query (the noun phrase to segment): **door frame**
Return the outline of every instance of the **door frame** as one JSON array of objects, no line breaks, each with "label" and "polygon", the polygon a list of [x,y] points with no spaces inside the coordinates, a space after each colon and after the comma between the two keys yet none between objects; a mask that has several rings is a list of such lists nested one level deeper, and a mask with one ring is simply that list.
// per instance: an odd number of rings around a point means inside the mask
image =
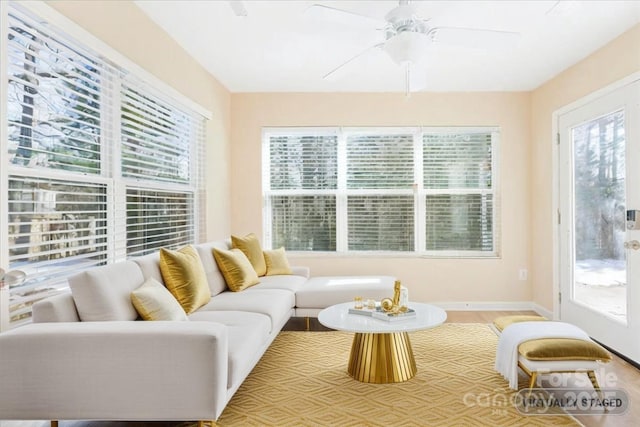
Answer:
[{"label": "door frame", "polygon": [[553,230],[552,239],[552,256],[553,260],[552,264],[553,290],[553,319],[560,319],[560,294],[561,290],[560,285],[561,268],[560,237],[561,230],[559,222],[560,210],[560,172],[559,167],[560,155],[559,134],[560,136],[559,121],[560,116],[578,108],[582,107],[616,90],[640,80],[640,71],[638,71],[584,96],[556,110],[552,114],[552,132],[550,141],[553,143],[552,156],[552,207],[551,214]]}]

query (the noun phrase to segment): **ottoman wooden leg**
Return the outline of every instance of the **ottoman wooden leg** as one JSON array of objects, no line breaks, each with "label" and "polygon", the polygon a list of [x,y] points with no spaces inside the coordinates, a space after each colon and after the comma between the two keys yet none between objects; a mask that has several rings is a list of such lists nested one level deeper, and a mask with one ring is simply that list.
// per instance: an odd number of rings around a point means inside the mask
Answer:
[{"label": "ottoman wooden leg", "polygon": [[[604,400],[604,396],[602,392],[596,377],[595,372],[596,371],[587,371],[587,374],[594,388],[598,395],[601,400]],[[604,412],[608,412],[608,407],[604,406]]]},{"label": "ottoman wooden leg", "polygon": [[600,387],[598,383],[597,378],[594,371],[588,371],[587,374],[593,386],[596,391],[600,392]]},{"label": "ottoman wooden leg", "polygon": [[537,371],[534,371],[530,373],[529,390],[529,394],[530,394],[536,383],[537,377]]}]

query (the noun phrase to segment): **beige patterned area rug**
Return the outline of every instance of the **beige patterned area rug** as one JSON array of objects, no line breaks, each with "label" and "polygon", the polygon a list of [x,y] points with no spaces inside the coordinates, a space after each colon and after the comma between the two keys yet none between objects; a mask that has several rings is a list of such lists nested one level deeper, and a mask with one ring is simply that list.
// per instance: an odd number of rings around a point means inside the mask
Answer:
[{"label": "beige patterned area rug", "polygon": [[[533,416],[521,415],[510,402],[513,393],[506,382],[493,368],[497,337],[486,324],[451,323],[429,330],[411,333],[410,337],[418,369],[416,376],[407,382],[395,384],[366,384],[353,380],[346,372],[352,334],[341,332],[281,332],[259,363],[232,399],[218,421],[220,427],[251,426],[533,426],[580,426],[572,417],[559,415]],[[526,378],[522,376],[520,388],[526,387]]]}]

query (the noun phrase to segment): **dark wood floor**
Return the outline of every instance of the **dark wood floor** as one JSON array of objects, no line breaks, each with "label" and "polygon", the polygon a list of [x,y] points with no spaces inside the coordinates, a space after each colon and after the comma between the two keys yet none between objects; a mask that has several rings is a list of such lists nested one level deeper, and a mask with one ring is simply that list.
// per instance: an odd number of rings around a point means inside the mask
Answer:
[{"label": "dark wood floor", "polygon": [[[580,422],[587,427],[635,427],[640,425],[640,370],[615,355],[613,361],[606,366],[606,375],[614,380],[615,384],[608,383],[607,386],[622,389],[629,395],[630,404],[629,410],[624,415],[605,415],[577,417]],[[518,314],[536,314],[532,311],[447,311],[447,322],[456,323],[489,323],[495,318],[503,315]],[[60,422],[60,427],[175,427],[177,423],[113,422],[90,422],[76,421],[74,422]],[[49,427],[49,423],[41,421],[0,421],[0,427]],[[306,321],[302,318],[292,318],[289,323],[285,326],[284,330],[306,330]],[[314,331],[324,331],[329,330],[319,324],[316,319],[310,319],[309,330]],[[543,380],[543,386],[548,386]]]}]

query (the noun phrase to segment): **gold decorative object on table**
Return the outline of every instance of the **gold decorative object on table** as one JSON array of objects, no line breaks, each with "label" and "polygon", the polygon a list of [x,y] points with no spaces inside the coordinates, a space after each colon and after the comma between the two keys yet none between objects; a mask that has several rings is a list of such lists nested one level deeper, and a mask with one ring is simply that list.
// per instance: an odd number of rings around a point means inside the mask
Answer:
[{"label": "gold decorative object on table", "polygon": [[401,305],[400,303],[401,289],[402,291],[401,282],[397,279],[394,284],[394,294],[392,298],[385,298],[381,300],[381,307],[384,312],[396,314],[401,313],[407,312],[408,308],[406,305]]},{"label": "gold decorative object on table", "polygon": [[354,298],[354,308],[359,310],[362,309],[363,309],[363,302],[362,297],[358,296],[357,296],[355,297]]}]

